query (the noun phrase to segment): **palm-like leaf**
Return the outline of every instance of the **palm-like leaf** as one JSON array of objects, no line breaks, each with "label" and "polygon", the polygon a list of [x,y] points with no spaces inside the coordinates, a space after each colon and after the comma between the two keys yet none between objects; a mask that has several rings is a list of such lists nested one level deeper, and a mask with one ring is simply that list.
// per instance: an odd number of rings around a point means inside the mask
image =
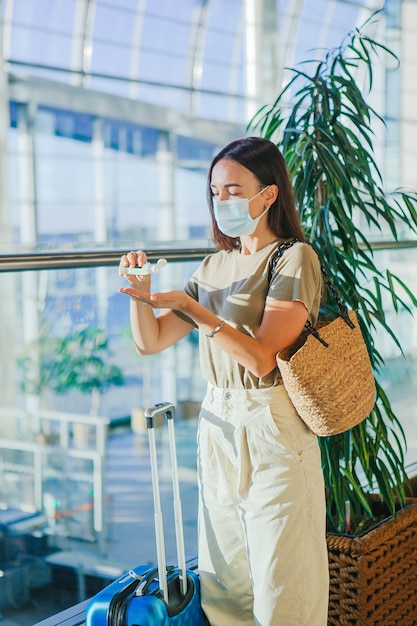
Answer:
[{"label": "palm-like leaf", "polygon": [[[373,516],[370,493],[376,490],[391,513],[395,515],[396,506],[405,504],[404,434],[387,397],[378,381],[378,375],[385,360],[375,347],[374,336],[381,327],[402,348],[385,316],[384,305],[388,294],[395,311],[417,307],[417,299],[406,285],[389,271],[381,272],[374,261],[372,247],[359,224],[388,231],[396,241],[400,226],[417,232],[417,195],[400,190],[388,195],[384,190],[382,178],[374,158],[372,121],[383,121],[368,104],[355,78],[358,68],[365,72],[371,89],[373,76],[372,65],[376,54],[382,53],[396,59],[392,51],[364,34],[369,21],[360,29],[356,29],[349,34],[341,46],[328,52],[322,61],[306,61],[301,68],[292,69],[293,77],[272,106],[261,107],[248,126],[277,143],[285,157],[293,183],[296,200],[307,236],[316,248],[327,271],[347,305],[357,311],[361,327],[371,358],[377,382],[377,404],[367,420],[347,433],[320,440],[328,504],[329,528],[338,532],[357,531]],[[325,304],[327,317],[332,315],[332,302]],[[285,102],[293,93],[290,108]],[[351,522],[345,523],[348,508]],[[305,67],[314,67],[310,73]]]}]

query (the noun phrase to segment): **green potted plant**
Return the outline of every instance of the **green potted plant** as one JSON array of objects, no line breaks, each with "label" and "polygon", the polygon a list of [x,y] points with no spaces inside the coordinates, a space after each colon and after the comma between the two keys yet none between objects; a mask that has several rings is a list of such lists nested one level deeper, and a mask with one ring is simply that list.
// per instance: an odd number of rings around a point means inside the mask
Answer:
[{"label": "green potted plant", "polygon": [[102,330],[91,325],[82,330],[73,332],[63,337],[59,337],[47,332],[42,332],[39,338],[26,346],[18,360],[18,365],[21,371],[21,388],[24,393],[37,395],[43,398],[44,392],[48,390],[60,395],[69,393],[72,389],[91,396],[90,415],[98,415],[100,396],[112,386],[121,386],[124,382],[123,373],[119,367],[109,362],[111,355],[107,334]]},{"label": "green potted plant", "polygon": [[[388,231],[396,241],[401,228],[417,234],[417,195],[403,190],[386,193],[374,155],[372,123],[383,121],[367,102],[357,76],[365,77],[372,89],[373,61],[381,53],[398,63],[396,54],[367,35],[367,29],[375,18],[375,13],[362,27],[349,33],[340,46],[327,52],[323,60],[306,62],[292,70],[293,77],[272,105],[265,105],[255,115],[247,127],[276,142],[286,159],[305,231],[345,303],[357,312],[374,371],[377,389],[377,400],[373,411],[363,423],[343,434],[319,439],[328,505],[328,541],[331,582],[329,624],[412,624],[403,616],[417,614],[416,601],[406,588],[410,580],[417,581],[417,505],[406,498],[407,475],[404,463],[405,441],[403,431],[380,381],[380,373],[385,360],[375,346],[375,336],[382,328],[400,348],[399,342],[385,315],[386,299],[390,299],[395,312],[401,308],[408,311],[417,306],[417,299],[406,285],[395,275],[378,267],[366,234],[371,226]],[[390,558],[403,559],[410,551],[415,564],[409,566],[402,560],[400,569],[407,577],[394,584]],[[337,315],[330,300],[324,304],[323,313],[328,320]],[[402,550],[401,557],[393,556],[392,543]],[[379,563],[377,572],[370,567],[374,556]],[[380,521],[387,518],[384,530]]]}]

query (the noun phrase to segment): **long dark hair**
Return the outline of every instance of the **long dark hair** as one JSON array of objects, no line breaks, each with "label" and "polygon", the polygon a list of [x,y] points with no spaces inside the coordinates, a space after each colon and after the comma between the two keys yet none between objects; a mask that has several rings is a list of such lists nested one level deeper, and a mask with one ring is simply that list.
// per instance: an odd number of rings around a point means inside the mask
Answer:
[{"label": "long dark hair", "polygon": [[211,188],[212,169],[218,161],[224,158],[232,160],[240,164],[250,171],[258,180],[260,187],[265,187],[274,183],[278,188],[278,196],[276,200],[271,206],[267,215],[269,228],[278,238],[287,238],[296,237],[304,241],[304,236],[295,204],[293,191],[289,177],[287,167],[282,154],[276,145],[267,139],[256,137],[247,137],[232,142],[222,149],[215,157],[212,162],[208,173],[207,188],[207,197],[211,218],[211,225],[213,241],[218,249],[232,250],[240,246],[240,239],[227,236],[220,231],[215,220],[213,208],[213,200]]}]

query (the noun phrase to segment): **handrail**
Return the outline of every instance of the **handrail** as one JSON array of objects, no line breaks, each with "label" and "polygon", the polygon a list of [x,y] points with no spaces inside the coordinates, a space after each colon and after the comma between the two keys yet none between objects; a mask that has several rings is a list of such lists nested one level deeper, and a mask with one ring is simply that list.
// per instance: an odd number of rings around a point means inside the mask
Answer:
[{"label": "handrail", "polygon": [[[17,253],[0,254],[0,273],[4,272],[25,271],[52,269],[66,269],[92,267],[108,267],[118,265],[121,255],[125,253],[128,247],[117,249],[89,250],[52,251],[32,251]],[[215,251],[214,247],[167,248],[161,245],[161,247],[146,248],[147,257],[152,263],[162,256],[168,260],[177,262],[198,261]],[[417,240],[402,240],[400,241],[379,241],[369,242],[373,250],[384,250],[417,248]]]},{"label": "handrail", "polygon": [[[0,272],[27,271],[46,269],[65,269],[92,267],[100,266],[104,267],[117,266],[122,255],[128,248],[123,249],[101,250],[83,250],[36,252],[28,252],[4,254],[0,254]],[[147,256],[149,261],[155,261],[162,256],[168,260],[180,262],[184,261],[201,260],[209,254],[215,252],[214,248],[204,247],[168,249],[162,247],[158,248],[146,249]]]},{"label": "handrail", "polygon": [[[127,247],[113,250],[77,250],[58,252],[49,251],[29,252],[14,254],[0,254],[0,272],[16,272],[36,270],[69,269],[84,267],[109,267],[118,265],[121,255],[125,253]],[[176,248],[172,249],[162,247],[146,249],[147,258],[152,262],[157,260],[162,256],[169,261],[200,261],[209,254],[215,253],[215,248],[205,247]],[[404,248],[417,248],[417,240],[404,240],[400,241],[378,241],[370,242],[372,250],[390,250]]]}]

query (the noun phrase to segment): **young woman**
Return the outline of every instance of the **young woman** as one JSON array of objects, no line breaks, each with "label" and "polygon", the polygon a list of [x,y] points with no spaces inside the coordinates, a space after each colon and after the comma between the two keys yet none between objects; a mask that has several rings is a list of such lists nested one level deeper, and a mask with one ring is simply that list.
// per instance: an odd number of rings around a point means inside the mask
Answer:
[{"label": "young woman", "polygon": [[[205,258],[184,289],[151,294],[150,276],[126,275],[130,285],[119,291],[129,295],[133,338],[139,355],[161,352],[198,327],[202,375],[207,381],[207,392],[201,407],[198,434],[199,516],[199,567],[203,606],[211,626],[323,626],[327,625],[328,569],[325,535],[325,496],[317,438],[307,428],[297,414],[283,386],[274,355],[296,341],[308,319],[314,324],[318,314],[322,284],[319,260],[304,240],[283,155],[271,141],[251,136],[231,143],[214,158],[208,174],[208,197],[213,237],[219,251]],[[278,245],[293,237],[303,240],[284,252],[270,283],[268,279],[269,263]],[[141,267],[146,261],[146,253],[141,251],[124,254],[120,263],[123,267]]]}]

